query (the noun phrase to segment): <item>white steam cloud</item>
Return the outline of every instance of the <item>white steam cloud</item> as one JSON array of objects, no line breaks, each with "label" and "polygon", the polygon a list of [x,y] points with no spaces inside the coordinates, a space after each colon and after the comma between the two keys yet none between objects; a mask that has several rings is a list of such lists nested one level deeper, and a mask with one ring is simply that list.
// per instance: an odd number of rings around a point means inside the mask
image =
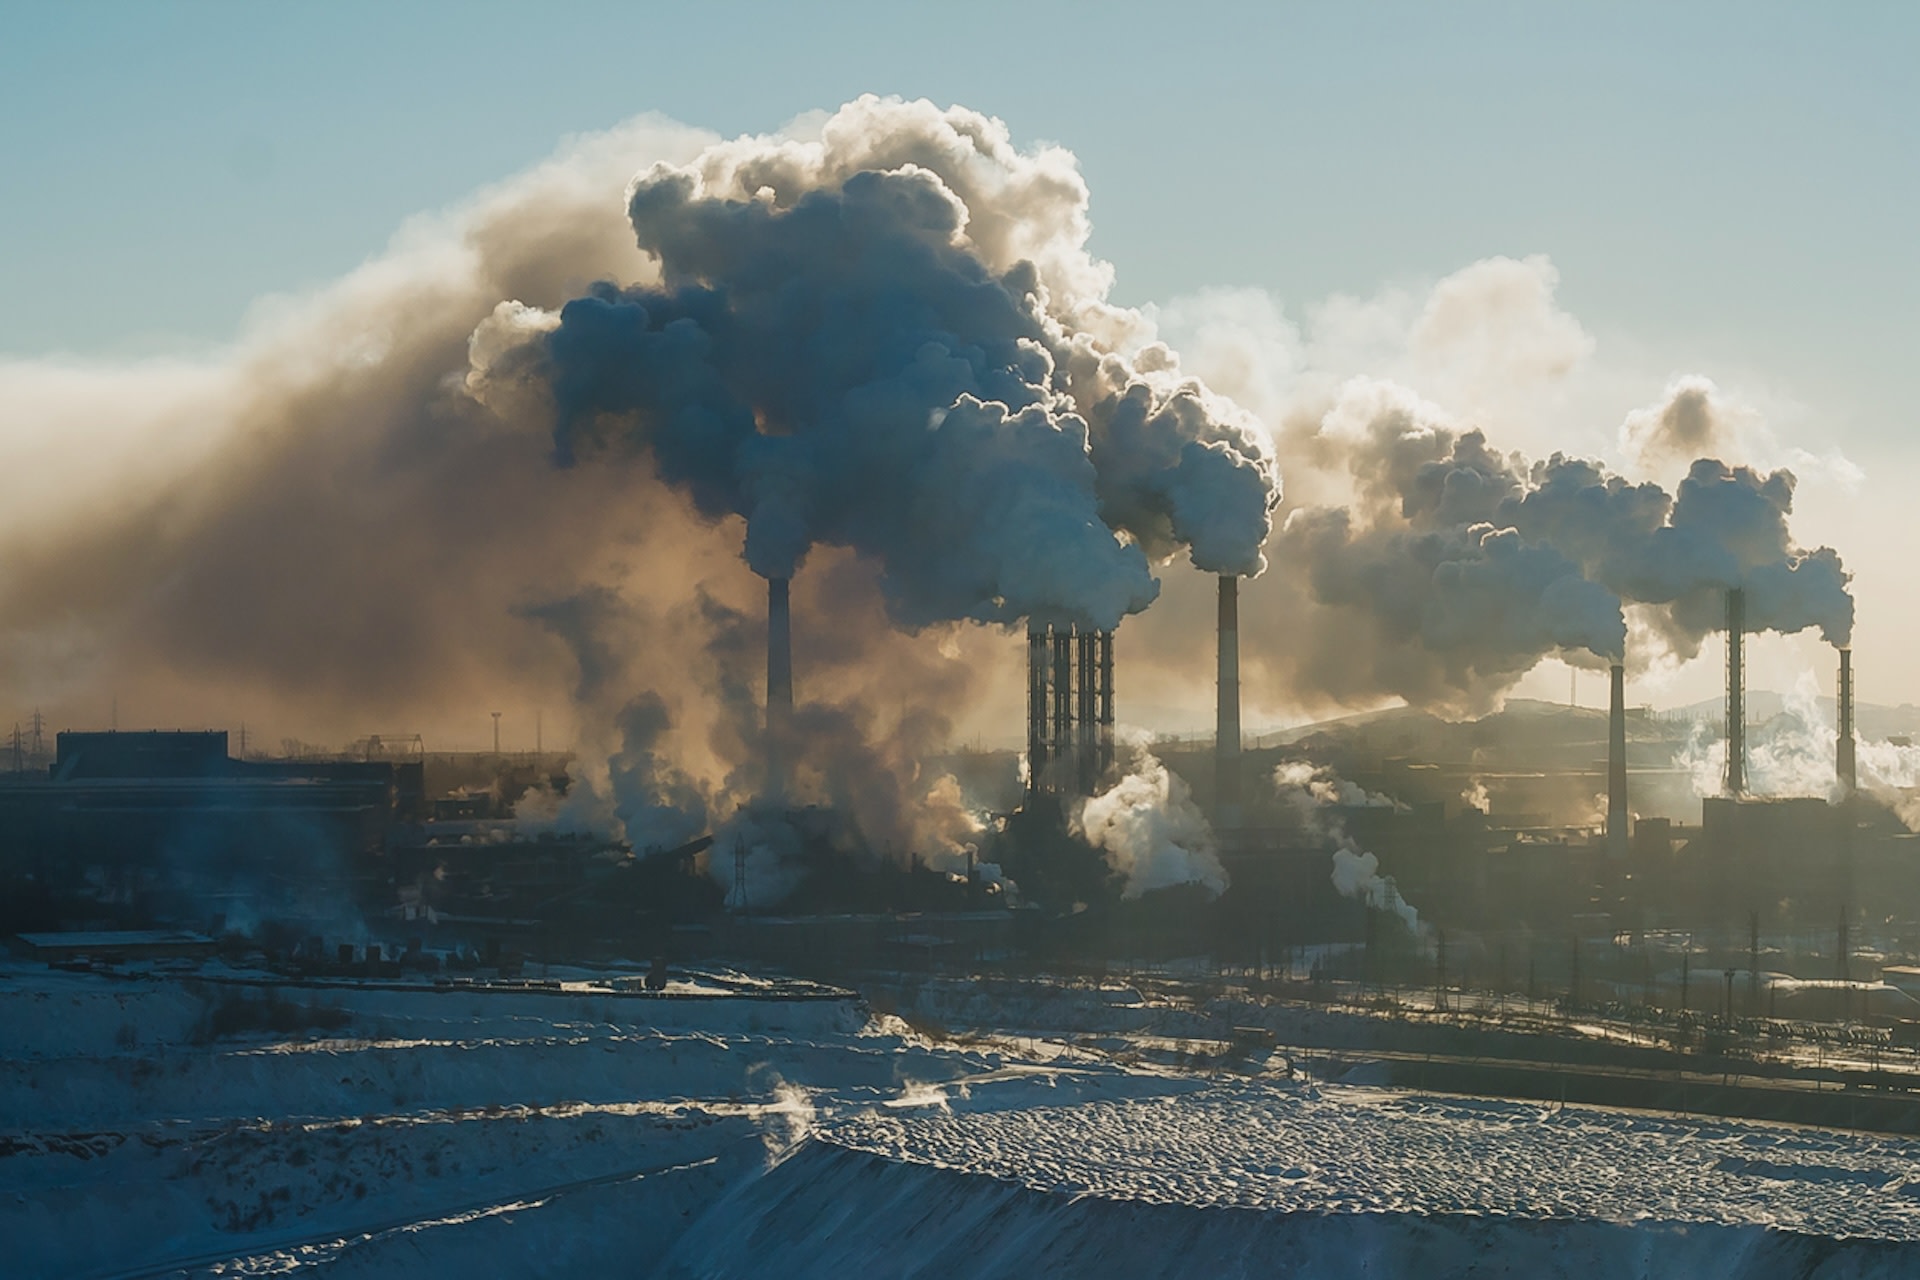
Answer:
[{"label": "white steam cloud", "polygon": [[1219,860],[1211,827],[1192,799],[1187,785],[1150,752],[1144,734],[1128,740],[1131,757],[1126,774],[1096,795],[1079,801],[1071,814],[1070,829],[1103,853],[1111,870],[1123,879],[1123,897],[1136,898],[1151,890],[1198,884],[1212,897],[1225,891],[1229,879]]},{"label": "white steam cloud", "polygon": [[1271,775],[1276,789],[1310,831],[1336,844],[1332,856],[1331,881],[1340,895],[1361,901],[1374,910],[1393,912],[1413,933],[1419,930],[1418,912],[1401,897],[1391,877],[1380,876],[1378,856],[1359,847],[1340,816],[1341,809],[1362,808],[1404,809],[1400,802],[1382,793],[1370,792],[1328,768],[1301,760],[1279,764]]}]

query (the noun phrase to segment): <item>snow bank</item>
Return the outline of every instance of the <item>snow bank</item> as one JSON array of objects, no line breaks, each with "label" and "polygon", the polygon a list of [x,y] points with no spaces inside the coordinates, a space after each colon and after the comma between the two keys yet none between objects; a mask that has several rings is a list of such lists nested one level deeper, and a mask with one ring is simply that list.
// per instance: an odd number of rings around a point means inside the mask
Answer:
[{"label": "snow bank", "polygon": [[1873,1280],[1912,1276],[1920,1265],[1920,1244],[1824,1240],[1775,1229],[1646,1222],[1631,1225],[1455,1215],[1349,1214],[1210,1208],[1106,1198],[1069,1186],[1048,1192],[992,1178],[898,1161],[815,1141],[763,1177],[740,1186],[685,1233],[654,1274],[674,1279],[776,1273],[788,1278],[914,1275],[918,1280],[1033,1275],[1111,1280],[1188,1274],[1227,1278],[1285,1276],[1316,1280],[1405,1275],[1437,1278],[1498,1273],[1534,1277],[1636,1276],[1651,1280],[1768,1280],[1786,1276],[1831,1280]]}]

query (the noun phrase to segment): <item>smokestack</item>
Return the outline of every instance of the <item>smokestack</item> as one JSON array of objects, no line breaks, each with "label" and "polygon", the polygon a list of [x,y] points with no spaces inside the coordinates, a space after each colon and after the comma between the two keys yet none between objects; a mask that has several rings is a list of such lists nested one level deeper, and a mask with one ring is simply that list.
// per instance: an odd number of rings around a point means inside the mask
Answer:
[{"label": "smokestack", "polygon": [[1842,797],[1849,798],[1855,793],[1857,783],[1853,675],[1850,648],[1840,648],[1839,653],[1840,662],[1836,695],[1837,736],[1836,749],[1836,766],[1837,780]]},{"label": "smokestack", "polygon": [[1030,625],[1028,636],[1029,679],[1028,692],[1028,789],[1031,794],[1037,794],[1044,790],[1044,779],[1050,761],[1048,723],[1050,679],[1050,657],[1048,635],[1045,627]]},{"label": "smokestack", "polygon": [[1237,577],[1222,574],[1218,580],[1218,631],[1215,787],[1216,824],[1222,827],[1238,827],[1240,822],[1242,769],[1237,628]]},{"label": "smokestack", "polygon": [[1083,795],[1093,795],[1098,781],[1098,670],[1096,657],[1097,637],[1095,632],[1088,630],[1076,633],[1076,736],[1075,743],[1078,792]]},{"label": "smokestack", "polygon": [[1729,796],[1738,797],[1746,793],[1744,714],[1744,591],[1738,587],[1727,591],[1727,751],[1725,777],[1725,790]]},{"label": "smokestack", "polygon": [[[1058,761],[1061,757],[1070,757],[1073,748],[1074,708],[1073,656],[1072,631],[1070,627],[1055,627],[1052,631],[1052,664],[1051,685],[1053,705],[1052,730],[1050,737],[1050,759]],[[1071,788],[1073,775],[1069,774],[1064,778],[1057,776],[1051,780],[1050,789],[1057,790],[1064,786]]]},{"label": "smokestack", "polygon": [[1609,717],[1608,772],[1607,850],[1610,857],[1619,858],[1626,854],[1629,841],[1626,757],[1626,719],[1624,693],[1624,665],[1616,662],[1610,669],[1611,687]]},{"label": "smokestack", "polygon": [[792,718],[793,699],[789,578],[768,578],[767,729],[768,789],[771,794],[784,794],[786,787],[785,741]]},{"label": "smokestack", "polygon": [[1114,633],[1110,631],[1098,632],[1097,654],[1099,677],[1097,700],[1098,729],[1096,761],[1099,773],[1104,776],[1115,764],[1115,707],[1113,645]]}]

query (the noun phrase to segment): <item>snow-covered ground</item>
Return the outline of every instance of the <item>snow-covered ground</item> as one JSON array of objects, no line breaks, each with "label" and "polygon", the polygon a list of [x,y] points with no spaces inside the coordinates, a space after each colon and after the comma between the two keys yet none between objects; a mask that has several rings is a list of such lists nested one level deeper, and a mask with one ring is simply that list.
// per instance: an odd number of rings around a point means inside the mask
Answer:
[{"label": "snow-covered ground", "polygon": [[[657,999],[595,974],[564,974],[559,989],[408,989],[396,984],[276,987],[211,966],[196,972],[112,977],[0,966],[0,1274],[25,1277],[204,1274],[447,1275],[999,1275],[1426,1275],[1867,1276],[1920,1274],[1920,1143],[1803,1128],[1435,1096],[1290,1078],[1282,1057],[1255,1052],[1234,1074],[1185,1066],[1224,1049],[1198,1011],[1121,986],[939,983],[875,997],[923,1030],[847,996],[801,999],[732,974],[692,975]],[[236,1030],[274,1020],[303,1030]]]}]

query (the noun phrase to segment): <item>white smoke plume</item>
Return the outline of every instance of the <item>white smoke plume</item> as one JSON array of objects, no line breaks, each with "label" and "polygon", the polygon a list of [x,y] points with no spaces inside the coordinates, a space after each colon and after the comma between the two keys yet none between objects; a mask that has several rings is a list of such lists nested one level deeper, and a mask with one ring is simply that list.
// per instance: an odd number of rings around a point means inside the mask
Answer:
[{"label": "white smoke plume", "polygon": [[1414,700],[1483,702],[1550,653],[1617,661],[1625,656],[1625,602],[1631,602],[1672,653],[1688,658],[1723,620],[1726,589],[1745,587],[1751,629],[1790,632],[1816,626],[1831,643],[1847,644],[1854,616],[1847,575],[1831,548],[1803,549],[1789,534],[1795,476],[1698,458],[1672,495],[1651,482],[1631,483],[1597,463],[1560,454],[1536,463],[1492,448],[1484,432],[1455,425],[1444,412],[1389,385],[1356,380],[1300,442],[1316,466],[1347,473],[1354,499],[1347,505],[1294,510],[1279,536],[1283,562],[1317,603],[1334,608],[1348,625],[1327,627],[1328,650],[1377,664],[1347,677]]},{"label": "white smoke plume", "polygon": [[[1802,672],[1783,700],[1783,710],[1763,724],[1748,727],[1747,782],[1752,794],[1770,797],[1818,797],[1836,804],[1842,797],[1835,768],[1838,731],[1828,703],[1822,702],[1819,679],[1811,672]],[[1856,736],[1856,779],[1859,790],[1894,811],[1911,829],[1920,830],[1920,807],[1913,792],[1920,787],[1920,747]],[[1727,743],[1718,726],[1696,721],[1685,744],[1676,753],[1674,766],[1687,772],[1696,796],[1720,795],[1724,783]]]},{"label": "white smoke plume", "polygon": [[1491,813],[1491,796],[1482,778],[1473,778],[1468,787],[1462,790],[1460,798],[1464,804],[1483,815]]},{"label": "white smoke plume", "polygon": [[1187,376],[1140,316],[1105,302],[1111,269],[1087,255],[1087,191],[1068,152],[1016,150],[1004,124],[968,111],[866,97],[825,118],[812,136],[751,137],[715,144],[686,164],[656,164],[633,181],[627,207],[639,245],[660,268],[659,284],[602,284],[543,319],[509,306],[477,341],[470,383],[483,398],[524,396],[530,384],[552,396],[560,459],[610,449],[639,451],[709,519],[744,516],[746,559],[764,577],[790,577],[815,545],[849,546],[879,564],[893,617],[910,628],[957,618],[1008,624],[1030,616],[1110,628],[1158,594],[1149,564],[1185,548],[1205,571],[1256,575],[1280,490],[1268,436],[1246,413]]},{"label": "white smoke plume", "polygon": [[1620,430],[1622,449],[1646,471],[1657,474],[1673,465],[1684,467],[1698,457],[1746,456],[1743,437],[1756,426],[1756,416],[1751,410],[1729,401],[1711,379],[1689,374],[1670,383],[1660,403],[1629,412]]},{"label": "white smoke plume", "polygon": [[[1837,640],[1851,625],[1845,573],[1831,550],[1806,548],[1784,532],[1794,477],[1853,487],[1861,476],[1843,457],[1780,446],[1757,411],[1699,377],[1679,378],[1618,432],[1607,429],[1645,380],[1592,359],[1597,343],[1554,298],[1559,275],[1546,258],[1487,258],[1417,292],[1389,288],[1367,298],[1337,297],[1292,313],[1261,289],[1210,290],[1156,309],[1158,332],[1181,349],[1184,365],[1277,427],[1293,507],[1268,552],[1276,569],[1242,599],[1242,627],[1271,637],[1242,656],[1243,693],[1251,702],[1296,713],[1379,706],[1397,699],[1447,715],[1479,714],[1497,706],[1516,680],[1543,656],[1602,668],[1631,624],[1630,665],[1639,668],[1688,657],[1724,614],[1719,593],[1730,584],[1767,597],[1753,625],[1787,632],[1811,625]],[[1135,635],[1172,651],[1175,613],[1198,608],[1208,584],[1168,575],[1169,604],[1134,623]],[[1717,485],[1674,487],[1703,454],[1724,461],[1725,478]],[[1713,505],[1696,487],[1736,489],[1759,521]],[[1454,609],[1440,580],[1454,575],[1472,582],[1479,595],[1472,610]],[[1597,461],[1615,448],[1657,483],[1642,487]],[[1738,526],[1772,523],[1769,538],[1752,539]],[[1485,542],[1486,534],[1512,529],[1512,543]]]},{"label": "white smoke plume", "polygon": [[1378,875],[1378,859],[1373,853],[1359,850],[1350,844],[1344,844],[1333,852],[1332,883],[1343,896],[1362,901],[1372,909],[1392,912],[1401,919],[1410,932],[1418,933],[1419,919],[1417,911],[1401,897],[1392,879]]},{"label": "white smoke plume", "polygon": [[1110,869],[1124,880],[1123,897],[1134,898],[1153,890],[1197,883],[1212,897],[1225,891],[1229,879],[1218,858],[1214,836],[1203,813],[1193,801],[1187,785],[1150,752],[1146,735],[1133,735],[1127,743],[1132,755],[1125,775],[1094,796],[1078,801],[1070,816],[1070,829],[1103,853]]},{"label": "white smoke plume", "polygon": [[1333,843],[1331,881],[1342,896],[1359,899],[1375,910],[1391,911],[1417,934],[1419,923],[1418,912],[1401,897],[1391,877],[1380,877],[1377,855],[1361,849],[1347,829],[1339,811],[1354,808],[1405,809],[1399,801],[1382,793],[1372,792],[1344,778],[1330,768],[1303,761],[1283,762],[1274,769],[1272,780],[1283,801],[1291,806],[1308,830]]},{"label": "white smoke plume", "polygon": [[1150,559],[1185,548],[1210,570],[1254,572],[1279,491],[1271,444],[1248,416],[1183,373],[1140,315],[1106,302],[1112,269],[1088,254],[1088,193],[1069,152],[1015,147],[1003,123],[963,110],[867,98],[773,136],[732,141],[650,119],[593,139],[443,215],[411,223],[386,253],[323,293],[268,308],[235,346],[199,362],[97,368],[0,362],[0,395],[20,425],[0,447],[0,676],[68,724],[104,723],[111,696],[134,723],[283,723],[309,738],[351,739],[372,727],[425,731],[434,748],[484,741],[487,708],[546,708],[548,739],[578,748],[570,794],[532,796],[526,821],[623,835],[638,848],[668,847],[733,820],[762,783],[760,588],[739,566],[740,546],[762,571],[795,567],[796,732],[809,735],[794,800],[844,808],[852,837],[871,849],[958,865],[978,831],[966,797],[920,764],[1017,675],[1015,638],[952,621],[1042,614],[1111,624],[1157,591]]}]

